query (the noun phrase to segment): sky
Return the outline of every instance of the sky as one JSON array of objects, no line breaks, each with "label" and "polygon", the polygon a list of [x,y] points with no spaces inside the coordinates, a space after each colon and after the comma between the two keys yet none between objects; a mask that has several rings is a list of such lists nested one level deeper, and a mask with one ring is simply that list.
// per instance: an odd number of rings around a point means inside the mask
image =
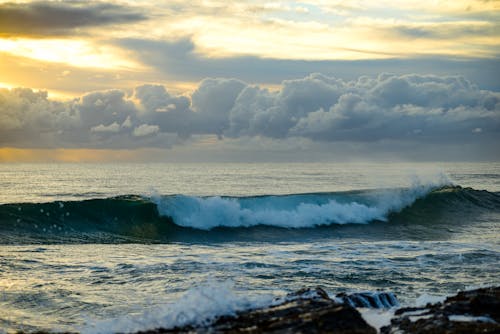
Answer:
[{"label": "sky", "polygon": [[434,0],[370,1],[366,0],[238,1],[195,0],[191,1],[0,1],[0,162],[79,161],[243,161],[500,161],[500,0]]}]

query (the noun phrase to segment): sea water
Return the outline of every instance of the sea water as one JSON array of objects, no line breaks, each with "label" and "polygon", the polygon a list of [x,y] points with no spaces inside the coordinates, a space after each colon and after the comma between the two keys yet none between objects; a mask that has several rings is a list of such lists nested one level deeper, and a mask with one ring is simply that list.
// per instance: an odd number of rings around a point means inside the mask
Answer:
[{"label": "sea water", "polygon": [[338,292],[381,291],[394,292],[403,306],[438,298],[464,288],[500,284],[500,163],[471,163],[423,164],[381,163],[377,164],[277,163],[270,164],[0,164],[0,328],[5,332],[46,330],[55,331],[78,331],[90,333],[127,332],[179,325],[208,323],[215,317],[248,308],[267,305],[299,288],[321,286],[333,296]]}]

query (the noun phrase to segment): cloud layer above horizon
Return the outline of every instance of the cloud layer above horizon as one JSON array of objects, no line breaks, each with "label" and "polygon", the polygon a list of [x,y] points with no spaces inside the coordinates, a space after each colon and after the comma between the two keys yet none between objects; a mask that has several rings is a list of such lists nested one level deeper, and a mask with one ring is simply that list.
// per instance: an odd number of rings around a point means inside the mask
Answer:
[{"label": "cloud layer above horizon", "polygon": [[0,37],[43,37],[68,36],[82,34],[82,28],[89,28],[117,24],[132,23],[147,19],[145,15],[136,10],[115,4],[104,2],[83,1],[61,2],[38,1],[34,2],[24,2],[20,3],[8,2],[0,5]]},{"label": "cloud layer above horizon", "polygon": [[168,151],[170,156],[188,154],[198,159],[235,156],[239,159],[280,160],[279,155],[287,151],[291,161],[353,157],[381,156],[385,153],[416,160],[433,159],[498,160],[500,72],[500,2],[480,0],[404,0],[400,1],[338,0],[246,0],[229,2],[220,0],[167,1],[147,0],[71,0],[0,0],[0,152],[0,161],[9,149],[70,150],[74,149],[120,151]]},{"label": "cloud layer above horizon", "polygon": [[283,81],[278,90],[270,90],[235,79],[211,78],[203,80],[191,95],[172,95],[163,85],[143,85],[135,88],[131,94],[121,90],[108,90],[89,93],[77,99],[63,102],[49,99],[46,92],[20,88],[0,90],[0,146],[26,148],[93,148],[106,149],[169,148],[175,145],[190,143],[210,135],[220,138],[214,144],[243,138],[276,141],[304,139],[311,142],[326,143],[361,143],[368,146],[378,142],[392,142],[405,143],[412,147],[422,147],[436,145],[472,145],[479,151],[500,141],[500,93],[480,89],[462,77],[382,74],[376,77],[361,77],[351,82],[318,74],[313,74],[300,79]]},{"label": "cloud layer above horizon", "polygon": [[171,1],[142,0],[84,1],[52,1],[48,0],[22,1],[0,0],[0,87],[35,87],[68,96],[78,96],[91,90],[110,89],[131,89],[144,83],[163,83],[178,91],[195,88],[197,83],[207,77],[229,77],[257,84],[275,85],[286,79],[293,79],[317,72],[351,81],[362,75],[374,76],[382,72],[409,74],[463,75],[485,89],[500,90],[500,5],[498,1],[469,0],[375,1],[366,0],[332,1],[313,0],[287,1],[248,0],[231,2],[217,0]]}]

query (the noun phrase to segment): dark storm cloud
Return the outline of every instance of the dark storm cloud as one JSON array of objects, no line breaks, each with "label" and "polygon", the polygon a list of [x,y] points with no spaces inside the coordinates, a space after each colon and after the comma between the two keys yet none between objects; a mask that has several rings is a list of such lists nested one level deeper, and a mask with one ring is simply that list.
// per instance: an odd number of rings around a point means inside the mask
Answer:
[{"label": "dark storm cloud", "polygon": [[[237,78],[249,82],[279,84],[282,80],[303,77],[316,72],[348,80],[353,80],[363,75],[375,76],[382,72],[389,72],[397,74],[406,74],[410,73],[425,74],[431,73],[442,76],[447,75],[461,75],[477,83],[482,88],[500,91],[500,62],[499,57],[488,59],[479,59],[427,57],[414,58],[366,60],[318,60],[296,60],[263,58],[252,56],[236,56],[220,58],[206,57],[199,53],[195,52],[195,46],[191,38],[183,38],[175,41],[162,41],[142,39],[124,39],[114,42],[119,46],[125,48],[133,53],[138,60],[154,68],[157,72],[171,80],[190,81],[200,81],[207,77],[226,77]],[[434,32],[422,31],[412,31],[413,34],[431,34]]]},{"label": "dark storm cloud", "polygon": [[0,4],[0,36],[13,37],[26,36],[35,37],[68,35],[80,33],[80,29],[101,26],[116,24],[131,23],[146,19],[145,15],[132,8],[103,2],[74,1],[70,2],[37,1],[26,3],[13,3],[9,2]]},{"label": "dark storm cloud", "polygon": [[364,145],[388,142],[406,143],[400,147],[434,147],[438,145],[475,147],[477,152],[500,142],[500,93],[481,89],[471,82],[459,76],[402,75],[382,74],[375,77],[363,77],[350,81],[318,74],[313,74],[303,78],[283,81],[279,90],[273,91],[232,79],[204,79],[190,96],[171,94],[161,85],[146,85],[137,87],[132,95],[116,90],[93,92],[73,101],[57,102],[49,100],[46,94],[28,89],[0,90],[0,145],[23,147],[88,147],[113,148],[168,147],[193,135],[213,134],[223,138],[268,138],[275,141],[297,138],[323,143],[358,143]]}]

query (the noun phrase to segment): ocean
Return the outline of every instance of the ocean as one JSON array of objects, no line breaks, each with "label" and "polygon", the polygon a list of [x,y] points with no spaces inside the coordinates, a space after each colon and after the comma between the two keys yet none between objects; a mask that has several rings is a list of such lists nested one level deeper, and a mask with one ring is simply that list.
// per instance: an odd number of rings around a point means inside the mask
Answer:
[{"label": "ocean", "polygon": [[413,305],[440,298],[463,289],[500,284],[500,163],[330,163],[124,164],[53,164],[0,164],[0,332],[73,331],[88,333],[130,332],[177,325],[206,323],[217,316],[268,304],[299,288],[321,286],[332,296],[341,292],[382,291],[395,293],[401,305]]}]

